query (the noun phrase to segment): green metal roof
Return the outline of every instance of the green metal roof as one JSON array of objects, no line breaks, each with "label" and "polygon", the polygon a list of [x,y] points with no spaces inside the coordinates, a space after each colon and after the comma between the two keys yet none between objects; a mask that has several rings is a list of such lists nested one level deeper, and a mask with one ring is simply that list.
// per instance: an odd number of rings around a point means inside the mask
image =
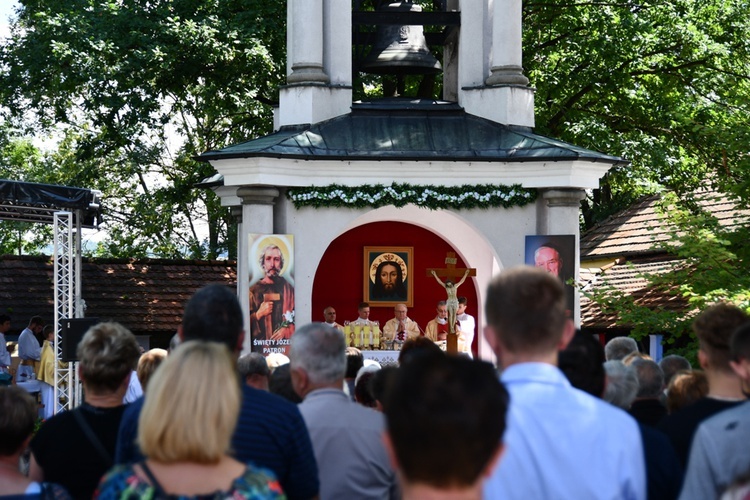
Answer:
[{"label": "green metal roof", "polygon": [[351,113],[310,125],[287,126],[272,134],[215,151],[209,151],[199,156],[199,160],[207,161],[236,158],[263,157],[315,160],[383,160],[504,161],[509,162],[585,160],[617,164],[627,164],[622,158],[608,155],[535,134],[528,128],[508,126],[466,113],[458,104],[431,100],[383,99],[377,101],[353,104]]}]

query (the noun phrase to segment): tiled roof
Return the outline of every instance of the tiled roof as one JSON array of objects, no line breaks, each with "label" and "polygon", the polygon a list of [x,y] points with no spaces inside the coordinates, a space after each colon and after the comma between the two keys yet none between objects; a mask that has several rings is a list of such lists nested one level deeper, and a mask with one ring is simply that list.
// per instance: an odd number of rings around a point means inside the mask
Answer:
[{"label": "tiled roof", "polygon": [[[125,325],[137,335],[173,334],[180,322],[184,304],[197,289],[208,283],[223,283],[229,286],[236,286],[236,264],[230,261],[203,261],[146,259],[140,260],[84,259],[82,265],[82,296],[86,305],[85,316],[117,321]],[[0,256],[0,313],[9,314],[12,318],[11,334],[18,334],[25,326],[32,315],[40,315],[48,324],[54,320],[54,289],[53,262],[50,257],[14,256]]]},{"label": "tiled roof", "polygon": [[[670,310],[687,311],[688,305],[682,298],[649,287],[645,276],[663,273],[680,264],[681,260],[655,247],[655,242],[666,240],[668,228],[657,210],[661,195],[652,195],[645,198],[623,211],[602,222],[582,235],[580,243],[581,264],[578,283],[586,290],[600,289],[609,285],[626,294],[633,296],[637,304],[644,305],[652,309],[663,308]],[[736,204],[720,193],[707,189],[695,192],[695,199],[701,207],[718,219],[719,223],[726,227],[750,222],[750,211],[738,209]],[[581,325],[588,330],[621,329],[628,330],[631,326],[622,323],[616,315],[603,313],[600,306],[581,296]]]},{"label": "tiled roof", "polygon": [[[661,195],[653,195],[645,198],[623,211],[603,221],[581,236],[580,251],[582,261],[611,257],[629,256],[655,252],[654,243],[666,240],[667,232],[657,208]],[[747,220],[750,210],[738,210],[736,205],[725,196],[710,190],[703,190],[695,194],[700,206],[716,217],[722,225],[735,225],[739,217]]]},{"label": "tiled roof", "polygon": [[341,159],[346,161],[369,160],[465,160],[477,162],[523,162],[585,160],[623,166],[628,163],[623,159],[536,134],[529,129],[508,126],[466,113],[464,109],[452,102],[398,98],[387,98],[370,102],[354,103],[351,112],[316,124],[287,126],[269,135],[202,154],[197,158],[206,161],[235,158],[263,157],[323,160]]},{"label": "tiled roof", "polygon": [[[581,268],[579,276],[583,290],[601,289],[610,286],[617,290],[633,297],[636,303],[651,309],[682,310],[687,309],[687,302],[679,296],[675,296],[649,287],[645,276],[664,273],[679,265],[683,261],[667,255],[660,255],[647,258],[633,259],[627,262],[618,262],[603,268]],[[600,330],[616,328],[622,328],[629,329],[630,325],[622,324],[616,315],[603,312],[599,305],[581,295],[581,324],[588,330]]]}]

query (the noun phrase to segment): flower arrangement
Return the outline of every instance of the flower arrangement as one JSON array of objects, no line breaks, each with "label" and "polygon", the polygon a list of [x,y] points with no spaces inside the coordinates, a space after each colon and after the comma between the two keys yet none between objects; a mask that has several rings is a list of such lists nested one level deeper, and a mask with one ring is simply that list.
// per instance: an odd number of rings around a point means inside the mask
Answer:
[{"label": "flower arrangement", "polygon": [[400,207],[410,204],[434,210],[451,208],[456,209],[469,209],[478,208],[485,209],[501,207],[507,208],[524,206],[536,200],[537,190],[524,188],[520,185],[480,185],[444,186],[399,184],[394,182],[389,187],[380,184],[351,187],[334,184],[322,187],[301,187],[288,189],[286,195],[296,207],[332,208],[337,207],[362,208],[368,207],[377,208],[390,205]]}]

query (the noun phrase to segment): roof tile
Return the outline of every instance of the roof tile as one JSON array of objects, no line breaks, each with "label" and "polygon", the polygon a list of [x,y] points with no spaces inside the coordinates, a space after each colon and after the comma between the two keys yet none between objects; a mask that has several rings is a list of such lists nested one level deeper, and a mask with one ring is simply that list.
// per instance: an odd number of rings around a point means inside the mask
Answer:
[{"label": "roof tile", "polygon": [[[82,296],[86,305],[86,316],[121,322],[137,335],[170,334],[176,331],[181,318],[183,305],[196,290],[208,283],[224,283],[229,286],[236,287],[236,263],[232,261],[185,261],[150,259],[129,260],[84,259],[82,263]],[[0,256],[0,313],[9,314],[12,318],[11,333],[20,333],[32,315],[40,315],[50,324],[54,318],[53,259],[46,256]]]}]

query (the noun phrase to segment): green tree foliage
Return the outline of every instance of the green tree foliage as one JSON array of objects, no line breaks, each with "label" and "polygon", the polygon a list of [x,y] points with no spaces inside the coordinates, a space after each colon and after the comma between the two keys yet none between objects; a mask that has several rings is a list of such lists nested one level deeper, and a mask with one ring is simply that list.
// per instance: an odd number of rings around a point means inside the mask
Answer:
[{"label": "green tree foliage", "polygon": [[[42,152],[27,139],[20,136],[18,132],[4,123],[0,128],[0,179],[7,179],[34,182],[42,178],[47,170],[47,166]],[[34,223],[8,220],[0,220],[0,254],[16,254],[21,255],[40,254],[51,240],[51,227]]]},{"label": "green tree foliage", "polygon": [[[211,257],[235,248],[229,230],[229,214],[210,191],[193,189],[194,184],[212,173],[211,166],[193,161],[193,155],[270,132],[270,107],[284,78],[285,0],[22,0],[18,21],[0,53],[0,96],[10,112],[8,119],[23,120],[34,117],[37,131],[53,131],[62,142],[49,176],[62,183],[99,189],[104,193],[106,225],[113,239],[100,247],[102,254]],[[537,132],[629,159],[633,166],[613,170],[583,207],[587,225],[625,206],[644,193],[667,188],[681,195],[708,177],[745,195],[750,189],[747,149],[749,18],[747,0],[656,0],[609,2],[527,0],[524,4],[524,68],[536,91]],[[208,224],[209,240],[200,241],[197,224]],[[427,11],[441,3],[419,0]],[[376,83],[371,77],[364,77],[359,88]]]},{"label": "green tree foliage", "polygon": [[[112,240],[101,245],[98,253],[108,255],[213,257],[236,248],[229,238],[230,215],[211,191],[194,189],[196,183],[213,173],[211,166],[192,159],[196,154],[270,132],[271,108],[281,76],[285,36],[285,3],[281,0],[259,2],[252,0],[174,0],[168,1],[22,0],[18,20],[0,55],[0,93],[9,110],[8,119],[26,120],[33,115],[35,132],[53,130],[62,141],[59,151],[53,154],[55,168],[47,180],[103,191],[105,223]],[[200,239],[199,224],[208,225],[209,239]]]},{"label": "green tree foliage", "polygon": [[748,45],[750,30],[747,0],[652,0],[616,2],[562,1],[543,2],[531,0],[524,3],[524,68],[536,90],[536,131],[582,146],[626,157],[633,166],[613,169],[603,181],[602,186],[583,206],[587,226],[628,205],[643,194],[666,188],[683,196],[709,176],[720,183],[733,186],[739,178],[747,182],[748,160],[747,151],[750,96]]},{"label": "green tree foliage", "polygon": [[686,310],[648,308],[634,297],[605,287],[591,297],[606,310],[618,314],[620,324],[632,325],[635,338],[652,333],[664,333],[669,344],[677,343],[688,351],[694,348],[690,326],[695,313],[716,300],[728,300],[748,309],[747,243],[750,238],[747,221],[731,226],[721,226],[715,218],[701,210],[691,195],[697,186],[708,184],[730,194],[740,195],[733,201],[744,207],[750,199],[748,152],[750,104],[750,76],[748,2],[741,0],[695,2],[690,0],[616,2],[526,2],[524,10],[524,66],[536,90],[537,132],[629,159],[633,165],[612,170],[583,206],[584,228],[620,210],[647,193],[665,190],[673,193],[665,197],[664,220],[671,233],[660,249],[685,260],[669,272],[645,276],[654,292],[667,294],[688,306]]},{"label": "green tree foliage", "polygon": [[674,192],[663,196],[659,210],[668,230],[666,239],[654,243],[655,250],[676,257],[665,272],[639,276],[649,283],[648,287],[654,295],[673,297],[667,303],[676,302],[680,307],[653,307],[631,294],[625,293],[606,284],[606,274],[604,280],[605,285],[584,294],[601,306],[604,312],[617,314],[619,323],[632,326],[631,334],[636,340],[655,333],[664,334],[667,344],[679,343],[683,348],[676,351],[689,355],[697,346],[690,327],[696,314],[715,302],[730,302],[750,312],[750,275],[747,271],[750,260],[748,213],[737,212],[736,218],[723,222],[697,204],[685,205]]}]

